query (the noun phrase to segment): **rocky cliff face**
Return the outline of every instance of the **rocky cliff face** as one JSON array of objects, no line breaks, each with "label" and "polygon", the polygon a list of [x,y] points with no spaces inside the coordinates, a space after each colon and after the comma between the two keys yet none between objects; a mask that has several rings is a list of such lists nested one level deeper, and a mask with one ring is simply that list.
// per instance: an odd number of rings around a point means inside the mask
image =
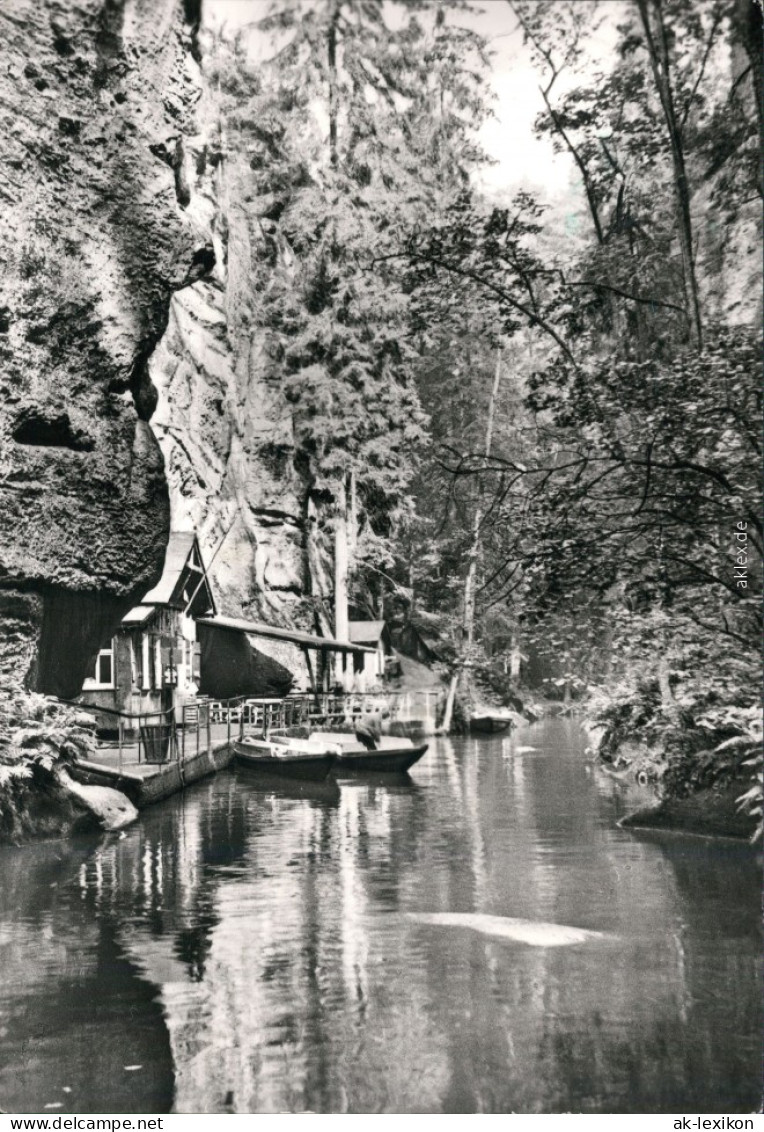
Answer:
[{"label": "rocky cliff face", "polygon": [[266,262],[272,258],[272,225],[265,216],[269,202],[252,196],[245,155],[224,154],[213,103],[206,108],[207,135],[195,138],[192,210],[212,231],[216,252],[215,275],[175,295],[172,302],[168,329],[150,362],[151,377],[160,397],[152,424],[165,456],[175,528],[198,530],[222,612],[266,619],[279,624],[311,623],[312,614],[305,596],[308,586],[306,528],[311,524],[306,483],[295,460],[291,408],[284,395],[280,373],[271,360],[258,308]]},{"label": "rocky cliff face", "polygon": [[126,608],[154,583],[161,568],[169,523],[167,490],[161,453],[148,423],[156,401],[146,362],[164,330],[171,293],[206,275],[215,257],[205,235],[189,218],[184,139],[200,86],[194,36],[200,12],[193,0],[88,0],[73,4],[51,0],[9,0],[0,11],[3,66],[0,72],[0,258],[0,529],[0,687],[21,683],[67,697],[77,693],[93,655]]}]

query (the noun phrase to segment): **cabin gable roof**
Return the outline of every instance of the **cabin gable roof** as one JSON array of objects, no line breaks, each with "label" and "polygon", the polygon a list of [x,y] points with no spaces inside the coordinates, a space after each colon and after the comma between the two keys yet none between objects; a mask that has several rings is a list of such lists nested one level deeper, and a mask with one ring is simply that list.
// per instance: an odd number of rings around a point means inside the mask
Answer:
[{"label": "cabin gable roof", "polygon": [[205,569],[196,533],[172,531],[168,542],[163,572],[159,582],[144,596],[140,605],[131,610],[124,620],[129,623],[143,620],[138,612],[158,606],[168,606],[185,610],[194,616],[215,614],[216,608],[214,598]]}]

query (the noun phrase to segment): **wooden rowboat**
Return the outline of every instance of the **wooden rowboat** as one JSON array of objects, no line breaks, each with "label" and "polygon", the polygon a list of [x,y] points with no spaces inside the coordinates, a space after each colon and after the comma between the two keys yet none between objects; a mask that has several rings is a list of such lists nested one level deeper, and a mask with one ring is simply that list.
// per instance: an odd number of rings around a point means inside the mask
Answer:
[{"label": "wooden rowboat", "polygon": [[302,740],[276,738],[266,739],[244,738],[233,743],[237,762],[268,775],[319,782],[325,780],[336,761],[336,755],[323,744]]},{"label": "wooden rowboat", "polygon": [[370,749],[364,746],[354,735],[335,732],[313,732],[310,737],[310,743],[317,745],[324,741],[336,752],[334,770],[338,774],[353,771],[366,772],[399,773],[407,770],[423,757],[428,748],[427,744],[414,745],[409,738],[393,736],[381,736],[374,748]]}]

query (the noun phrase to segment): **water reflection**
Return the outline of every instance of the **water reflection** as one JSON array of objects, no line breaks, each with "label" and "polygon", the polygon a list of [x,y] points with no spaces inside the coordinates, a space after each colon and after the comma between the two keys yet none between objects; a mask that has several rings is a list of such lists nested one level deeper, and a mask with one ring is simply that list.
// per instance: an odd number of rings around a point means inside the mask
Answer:
[{"label": "water reflection", "polygon": [[94,918],[91,900],[80,899],[79,870],[93,862],[92,885],[103,885],[103,872],[93,840],[76,846],[50,845],[2,850],[0,860],[0,1108],[12,1112],[165,1112],[172,1103],[174,1079],[172,1057],[156,989],[144,982],[118,942],[119,924],[108,914]]},{"label": "water reflection", "polygon": [[[83,845],[7,852],[3,858],[4,957],[0,989],[3,1109],[37,1111],[46,1103],[38,1082],[71,1079],[73,1093],[54,1093],[63,1111],[124,1111],[233,1112],[556,1112],[752,1111],[759,1102],[758,886],[757,863],[745,845],[626,833],[613,826],[620,800],[587,773],[582,737],[570,722],[556,720],[530,727],[515,738],[440,740],[411,776],[349,779],[320,796],[281,788],[256,788],[250,771],[222,775],[145,814],[125,836]],[[531,946],[436,922],[417,922],[406,913],[476,913],[571,925],[606,933],[609,939],[559,948]]]}]

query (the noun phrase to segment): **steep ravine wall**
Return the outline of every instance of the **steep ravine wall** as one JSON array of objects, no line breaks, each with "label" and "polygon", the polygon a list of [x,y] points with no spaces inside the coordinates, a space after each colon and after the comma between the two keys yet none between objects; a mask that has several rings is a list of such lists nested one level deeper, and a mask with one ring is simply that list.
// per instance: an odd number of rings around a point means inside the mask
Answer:
[{"label": "steep ravine wall", "polygon": [[27,686],[63,696],[76,695],[95,652],[124,611],[154,583],[161,569],[169,526],[168,495],[161,453],[148,423],[156,398],[147,373],[147,360],[165,328],[170,294],[207,274],[214,257],[206,235],[187,214],[183,140],[201,87],[195,42],[198,4],[189,0],[7,0],[0,8],[0,148],[0,258],[0,685],[0,689]]},{"label": "steep ravine wall", "polygon": [[222,613],[246,615],[280,624],[312,624],[306,549],[307,485],[295,457],[291,408],[284,395],[280,371],[273,360],[258,308],[267,273],[266,262],[273,254],[271,225],[263,214],[269,202],[253,197],[248,181],[249,166],[243,156],[223,155],[212,106],[207,110],[208,134],[194,140],[195,181],[192,206],[210,227],[217,252],[213,276],[173,296],[168,329],[151,360],[150,373],[160,397],[152,425],[164,452],[170,486],[173,528],[198,530]]}]

